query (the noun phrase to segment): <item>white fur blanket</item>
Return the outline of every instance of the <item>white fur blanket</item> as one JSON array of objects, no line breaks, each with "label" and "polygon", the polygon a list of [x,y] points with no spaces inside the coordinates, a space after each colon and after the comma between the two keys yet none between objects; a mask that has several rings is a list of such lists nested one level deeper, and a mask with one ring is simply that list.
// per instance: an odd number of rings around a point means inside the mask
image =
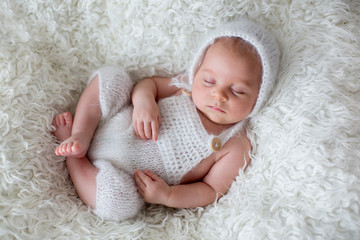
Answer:
[{"label": "white fur blanket", "polygon": [[[0,4],[0,229],[0,239],[360,239],[360,231],[360,6],[359,1],[333,0],[297,0],[289,1],[267,0],[175,0],[87,1],[55,0],[51,1],[31,0],[22,1],[2,0]],[[145,76],[175,74],[184,70],[200,35],[220,23],[242,17],[247,17],[267,26],[276,34],[282,50],[281,67],[277,86],[268,104],[257,118],[252,120],[250,133],[254,146],[252,162],[245,172],[239,175],[226,196],[216,204],[198,209],[173,209],[160,206],[148,206],[137,218],[122,222],[103,221],[93,214],[79,199],[70,180],[62,158],[55,156],[54,151],[56,144],[50,132],[52,119],[55,114],[68,110],[72,112],[91,72],[102,65],[122,65],[129,70],[135,81]]]}]

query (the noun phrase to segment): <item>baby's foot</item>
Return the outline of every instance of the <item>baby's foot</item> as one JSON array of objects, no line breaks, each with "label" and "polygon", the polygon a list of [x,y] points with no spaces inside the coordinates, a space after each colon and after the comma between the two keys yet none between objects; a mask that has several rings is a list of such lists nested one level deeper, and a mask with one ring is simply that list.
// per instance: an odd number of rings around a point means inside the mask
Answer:
[{"label": "baby's foot", "polygon": [[91,139],[88,133],[84,132],[79,132],[72,134],[72,128],[73,122],[71,114],[67,112],[56,116],[53,121],[53,126],[57,129],[53,133],[58,140],[62,143],[57,147],[55,151],[56,155],[60,156],[73,156],[79,158],[83,157],[86,155]]},{"label": "baby's foot", "polygon": [[65,112],[56,116],[53,120],[52,124],[56,129],[53,133],[56,138],[61,142],[67,139],[71,136],[72,124],[73,123],[72,116],[69,112]]},{"label": "baby's foot", "polygon": [[82,132],[78,132],[73,134],[59,145],[56,149],[55,151],[56,155],[67,156],[67,157],[71,156],[73,157],[80,158],[85,157],[86,154],[90,144],[91,138],[87,133]]}]

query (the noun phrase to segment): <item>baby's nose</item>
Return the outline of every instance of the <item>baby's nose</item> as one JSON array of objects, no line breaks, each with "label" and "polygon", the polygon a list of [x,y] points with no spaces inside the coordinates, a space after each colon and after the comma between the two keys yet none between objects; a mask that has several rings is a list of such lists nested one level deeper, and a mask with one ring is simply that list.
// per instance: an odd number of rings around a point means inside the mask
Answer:
[{"label": "baby's nose", "polygon": [[218,100],[219,101],[224,102],[228,101],[228,97],[225,91],[220,89],[217,89],[212,92],[212,97]]}]

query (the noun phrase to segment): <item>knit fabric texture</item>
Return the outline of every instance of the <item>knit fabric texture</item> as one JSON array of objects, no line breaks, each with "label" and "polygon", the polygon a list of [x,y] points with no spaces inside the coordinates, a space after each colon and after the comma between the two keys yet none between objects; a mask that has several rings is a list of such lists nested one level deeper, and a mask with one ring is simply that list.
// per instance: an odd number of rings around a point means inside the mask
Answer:
[{"label": "knit fabric texture", "polygon": [[273,88],[276,81],[279,66],[280,56],[280,52],[279,47],[275,38],[268,30],[254,22],[247,19],[243,19],[233,22],[227,22],[214,29],[204,36],[195,54],[185,75],[178,80],[174,79],[173,85],[191,90],[194,77],[197,71],[200,66],[207,49],[211,45],[218,39],[224,37],[238,37],[250,44],[256,49],[260,57],[263,69],[261,86],[259,92],[257,101],[252,111],[248,116],[249,118],[257,114],[265,104]]},{"label": "knit fabric texture", "polygon": [[116,168],[108,161],[98,160],[95,165],[99,170],[96,180],[97,187],[96,206],[94,213],[102,217],[103,218],[118,221],[130,218],[136,215],[141,210],[144,205],[144,202],[141,196],[137,193],[135,183],[133,179],[133,175],[128,173],[122,169]]},{"label": "knit fabric texture", "polygon": [[[127,103],[130,103],[130,96],[133,83],[130,78],[126,71],[121,67],[105,66],[93,72],[90,78],[88,84],[96,75],[100,79],[106,79],[106,81],[99,81],[99,94],[100,105],[102,113],[102,121],[105,118],[109,118],[119,111],[119,109]],[[111,93],[110,95],[107,93]]]},{"label": "knit fabric texture", "polygon": [[[199,116],[190,96],[175,96],[163,99],[158,102],[161,115],[162,123],[159,129],[159,140],[155,142],[151,141],[144,141],[137,138],[132,127],[131,121],[132,109],[129,105],[130,94],[132,87],[132,81],[122,68],[105,67],[95,72],[92,76],[98,75],[99,79],[100,102],[102,113],[102,120],[93,138],[88,155],[96,167],[100,169],[97,179],[96,213],[103,217],[117,220],[131,217],[139,211],[143,203],[137,192],[132,175],[136,169],[153,171],[171,185],[180,183],[182,177],[212,153],[211,142],[215,136],[208,134],[202,124]],[[221,37],[240,37],[254,46],[260,55],[263,69],[261,85],[258,100],[249,116],[253,116],[264,104],[275,82],[279,61],[279,51],[275,39],[263,28],[247,20],[226,23],[209,34],[197,53],[188,73],[173,79],[171,84],[190,89],[194,75],[201,63],[207,48],[217,39]],[[225,131],[216,137],[224,144],[244,127],[248,119],[246,118]]]},{"label": "knit fabric texture", "polygon": [[159,100],[158,104],[161,115],[162,123],[159,129],[159,139],[155,142],[151,140],[143,141],[135,135],[132,125],[132,107],[127,98],[131,91],[131,80],[122,68],[104,67],[95,72],[92,77],[97,75],[99,79],[100,103],[103,116],[95,133],[88,151],[88,157],[99,170],[97,177],[96,214],[106,219],[120,220],[132,217],[139,211],[144,204],[136,189],[133,174],[136,169],[153,171],[166,181],[170,185],[179,184],[183,176],[200,163],[200,161],[212,154],[211,142],[214,137],[221,139],[223,145],[231,137],[230,133],[225,131],[218,136],[208,134],[203,125],[190,96],[186,95],[174,96]]}]

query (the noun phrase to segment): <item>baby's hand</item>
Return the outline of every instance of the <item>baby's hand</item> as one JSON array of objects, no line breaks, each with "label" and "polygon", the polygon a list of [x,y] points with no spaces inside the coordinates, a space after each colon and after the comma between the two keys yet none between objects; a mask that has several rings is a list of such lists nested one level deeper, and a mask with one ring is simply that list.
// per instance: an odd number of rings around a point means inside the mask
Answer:
[{"label": "baby's hand", "polygon": [[133,115],[133,125],[135,133],[140,139],[147,140],[152,139],[157,142],[158,137],[158,133],[159,127],[161,123],[160,112],[157,103],[155,102],[144,101],[142,104],[138,104],[134,106]]},{"label": "baby's hand", "polygon": [[165,181],[155,174],[147,170],[143,172],[139,170],[136,170],[134,174],[137,187],[139,193],[144,199],[147,203],[160,204],[161,204],[165,205],[169,196],[170,192],[170,187]]}]

